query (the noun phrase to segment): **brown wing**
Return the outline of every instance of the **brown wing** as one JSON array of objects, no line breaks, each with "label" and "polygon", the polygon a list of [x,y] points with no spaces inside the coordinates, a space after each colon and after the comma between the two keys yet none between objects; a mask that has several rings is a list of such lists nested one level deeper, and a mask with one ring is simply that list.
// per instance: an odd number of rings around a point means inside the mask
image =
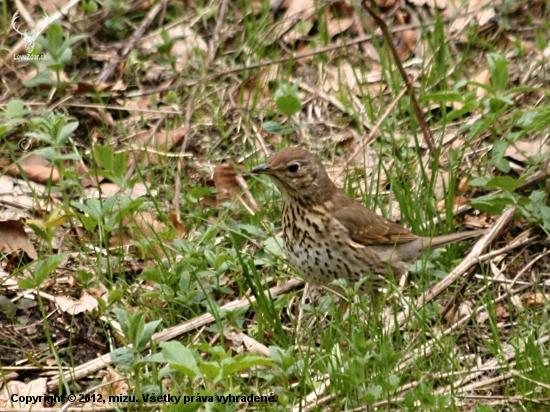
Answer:
[{"label": "brown wing", "polygon": [[378,215],[351,198],[342,191],[338,191],[332,198],[334,210],[333,214],[336,219],[349,230],[350,237],[353,241],[363,245],[390,244],[406,243],[417,239],[418,237],[396,223]]}]

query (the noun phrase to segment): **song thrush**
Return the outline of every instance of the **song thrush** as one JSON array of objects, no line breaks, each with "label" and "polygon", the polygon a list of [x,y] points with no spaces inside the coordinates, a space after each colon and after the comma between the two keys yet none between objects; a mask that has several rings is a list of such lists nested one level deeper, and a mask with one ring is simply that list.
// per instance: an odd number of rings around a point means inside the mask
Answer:
[{"label": "song thrush", "polygon": [[384,279],[390,271],[396,276],[401,276],[422,252],[483,234],[486,230],[475,230],[430,238],[415,235],[396,223],[376,214],[338,189],[330,179],[318,158],[303,148],[292,147],[278,151],[270,158],[269,163],[254,168],[251,173],[268,175],[281,192],[283,201],[282,216],[283,238],[288,259],[306,281],[318,285],[326,285],[337,279],[345,279],[351,287],[363,277],[368,278],[359,289],[360,293],[375,292],[384,286]]}]

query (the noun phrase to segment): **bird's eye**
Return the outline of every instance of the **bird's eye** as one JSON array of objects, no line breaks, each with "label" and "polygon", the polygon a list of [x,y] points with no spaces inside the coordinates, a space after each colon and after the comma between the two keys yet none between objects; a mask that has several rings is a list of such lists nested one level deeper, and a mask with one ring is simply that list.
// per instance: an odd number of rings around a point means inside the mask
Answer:
[{"label": "bird's eye", "polygon": [[299,169],[299,164],[295,163],[292,164],[288,166],[288,171],[292,173],[294,173],[298,171]]}]

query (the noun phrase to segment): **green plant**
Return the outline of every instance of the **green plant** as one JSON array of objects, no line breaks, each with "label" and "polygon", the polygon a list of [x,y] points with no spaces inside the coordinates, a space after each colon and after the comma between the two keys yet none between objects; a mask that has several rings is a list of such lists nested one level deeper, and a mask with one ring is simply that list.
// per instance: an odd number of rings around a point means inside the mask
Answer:
[{"label": "green plant", "polygon": [[[87,37],[87,35],[74,35],[64,40],[63,34],[61,26],[58,22],[54,22],[49,25],[46,33],[46,37],[39,36],[36,41],[47,53],[46,59],[35,62],[40,69],[35,77],[24,82],[25,87],[34,87],[45,84],[56,87],[60,95],[68,84],[62,80],[62,73],[67,65],[71,62],[73,54],[71,48],[74,44]],[[55,74],[55,78],[52,78],[52,70]]]},{"label": "green plant", "polygon": [[262,128],[268,132],[274,134],[289,135],[302,126],[292,126],[291,120],[291,116],[299,112],[303,107],[298,95],[298,91],[300,80],[298,80],[292,85],[285,83],[280,84],[275,94],[276,107],[282,115],[286,116],[286,129],[281,123],[273,121],[267,121],[262,124]]}]

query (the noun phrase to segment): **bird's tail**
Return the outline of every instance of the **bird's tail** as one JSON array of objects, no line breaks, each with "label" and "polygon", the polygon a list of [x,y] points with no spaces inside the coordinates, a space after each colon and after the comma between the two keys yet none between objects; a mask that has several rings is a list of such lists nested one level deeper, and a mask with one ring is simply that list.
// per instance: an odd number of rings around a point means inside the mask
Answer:
[{"label": "bird's tail", "polygon": [[487,233],[488,229],[482,229],[478,230],[474,230],[439,236],[432,238],[427,238],[429,237],[422,238],[422,251],[430,250],[438,248],[448,244],[480,236]]}]

